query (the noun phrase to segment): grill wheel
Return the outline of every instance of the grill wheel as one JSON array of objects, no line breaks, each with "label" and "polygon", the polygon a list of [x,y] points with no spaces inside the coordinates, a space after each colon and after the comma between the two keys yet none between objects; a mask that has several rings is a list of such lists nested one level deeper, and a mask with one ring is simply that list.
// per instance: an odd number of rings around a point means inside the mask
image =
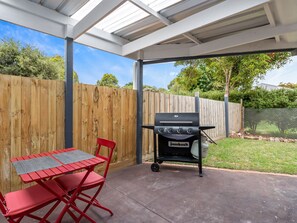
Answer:
[{"label": "grill wheel", "polygon": [[159,172],[159,164],[155,163],[154,162],[151,166],[151,170],[154,172]]}]

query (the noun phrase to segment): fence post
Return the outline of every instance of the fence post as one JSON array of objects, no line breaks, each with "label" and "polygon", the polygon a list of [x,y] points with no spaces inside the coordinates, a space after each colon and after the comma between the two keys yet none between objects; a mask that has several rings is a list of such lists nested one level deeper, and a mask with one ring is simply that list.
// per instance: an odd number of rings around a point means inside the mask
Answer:
[{"label": "fence post", "polygon": [[241,110],[241,127],[240,132],[243,133],[244,131],[244,110],[243,103],[243,99],[240,100]]},{"label": "fence post", "polygon": [[200,123],[200,116],[201,118],[200,111],[200,103],[199,92],[195,92],[195,112],[198,112],[199,116],[199,125]]},{"label": "fence post", "polygon": [[68,37],[66,37],[65,42],[65,148],[69,148],[73,147],[73,39]]},{"label": "fence post", "polygon": [[225,109],[225,124],[226,136],[228,139],[229,135],[229,114],[228,103],[229,103],[228,99],[228,95],[224,95]]},{"label": "fence post", "polygon": [[200,103],[199,92],[195,92],[195,112],[200,112]]}]

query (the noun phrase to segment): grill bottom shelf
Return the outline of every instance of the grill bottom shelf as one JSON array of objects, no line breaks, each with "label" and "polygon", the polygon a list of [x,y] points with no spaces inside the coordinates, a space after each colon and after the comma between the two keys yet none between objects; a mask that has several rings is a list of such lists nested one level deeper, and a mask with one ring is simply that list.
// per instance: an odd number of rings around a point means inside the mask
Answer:
[{"label": "grill bottom shelf", "polygon": [[195,163],[199,163],[199,160],[192,157],[178,156],[161,156],[157,158],[157,161],[169,161],[182,162]]}]

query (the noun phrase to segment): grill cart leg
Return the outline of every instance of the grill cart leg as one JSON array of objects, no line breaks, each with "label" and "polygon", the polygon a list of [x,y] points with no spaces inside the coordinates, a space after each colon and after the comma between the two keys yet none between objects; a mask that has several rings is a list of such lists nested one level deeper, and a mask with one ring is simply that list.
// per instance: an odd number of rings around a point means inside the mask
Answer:
[{"label": "grill cart leg", "polygon": [[201,130],[199,130],[198,133],[198,145],[199,161],[198,165],[199,169],[199,177],[203,177],[202,168],[202,149],[201,134]]},{"label": "grill cart leg", "polygon": [[159,164],[156,162],[158,162],[157,160],[157,156],[156,141],[156,135],[154,132],[154,162],[151,166],[151,170],[154,172],[159,172]]}]

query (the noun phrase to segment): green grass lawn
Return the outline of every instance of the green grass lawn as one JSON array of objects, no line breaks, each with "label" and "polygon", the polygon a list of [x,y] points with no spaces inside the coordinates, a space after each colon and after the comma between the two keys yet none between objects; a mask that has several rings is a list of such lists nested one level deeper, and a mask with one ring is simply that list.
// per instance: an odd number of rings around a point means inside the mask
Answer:
[{"label": "green grass lawn", "polygon": [[208,152],[208,156],[204,160],[203,165],[212,167],[233,169],[242,170],[252,170],[264,172],[280,173],[291,174],[297,174],[297,143],[291,143],[271,142],[255,140],[239,139],[235,139],[227,138],[229,139],[224,139],[217,142],[218,145],[211,144]]}]

